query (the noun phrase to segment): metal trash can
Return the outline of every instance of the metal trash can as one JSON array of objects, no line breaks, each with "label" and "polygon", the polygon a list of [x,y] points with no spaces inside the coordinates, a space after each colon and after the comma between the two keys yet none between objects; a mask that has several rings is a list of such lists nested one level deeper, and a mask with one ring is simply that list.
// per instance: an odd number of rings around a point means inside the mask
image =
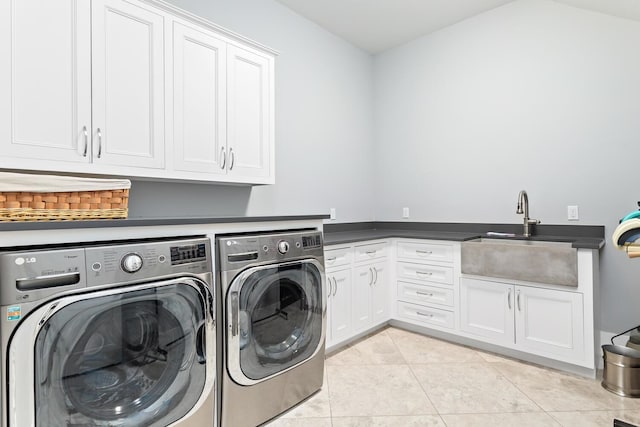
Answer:
[{"label": "metal trash can", "polygon": [[640,351],[635,349],[613,344],[612,338],[612,345],[602,345],[604,364],[603,378],[601,384],[607,390],[624,397],[640,397]]}]

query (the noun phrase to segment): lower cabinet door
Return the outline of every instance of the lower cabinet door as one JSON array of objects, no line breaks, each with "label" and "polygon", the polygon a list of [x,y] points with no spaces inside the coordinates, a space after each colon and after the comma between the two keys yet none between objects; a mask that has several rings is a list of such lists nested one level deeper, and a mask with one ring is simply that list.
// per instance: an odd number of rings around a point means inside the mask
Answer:
[{"label": "lower cabinet door", "polygon": [[354,300],[352,316],[354,331],[358,332],[367,329],[372,325],[371,308],[371,297],[375,279],[375,272],[371,264],[354,268],[354,280],[352,296]]},{"label": "lower cabinet door", "polygon": [[351,269],[345,269],[333,272],[327,274],[328,316],[328,322],[329,338],[327,342],[327,348],[349,338],[352,334],[352,288]]},{"label": "lower cabinet door", "polygon": [[572,363],[579,363],[585,358],[584,337],[583,308],[582,294],[570,292],[538,288],[515,286],[516,340],[518,347],[529,352]]},{"label": "lower cabinet door", "polygon": [[371,315],[373,324],[376,325],[387,321],[389,317],[389,303],[388,274],[387,263],[383,261],[374,264],[372,267],[374,274],[374,281],[372,287],[371,299],[372,311]]},{"label": "lower cabinet door", "polygon": [[460,315],[462,331],[483,337],[494,343],[513,346],[515,329],[514,322],[514,286],[509,284],[466,278],[460,278]]}]

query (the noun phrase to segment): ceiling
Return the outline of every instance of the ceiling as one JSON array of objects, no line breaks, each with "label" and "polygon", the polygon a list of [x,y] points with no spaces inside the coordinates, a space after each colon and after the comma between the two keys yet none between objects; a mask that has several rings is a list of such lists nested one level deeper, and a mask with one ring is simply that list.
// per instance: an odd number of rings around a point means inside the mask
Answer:
[{"label": "ceiling", "polygon": [[[356,46],[373,54],[378,53],[486,11],[509,3],[515,0],[321,0],[275,0]],[[640,0],[553,0],[569,5],[640,21]]]}]

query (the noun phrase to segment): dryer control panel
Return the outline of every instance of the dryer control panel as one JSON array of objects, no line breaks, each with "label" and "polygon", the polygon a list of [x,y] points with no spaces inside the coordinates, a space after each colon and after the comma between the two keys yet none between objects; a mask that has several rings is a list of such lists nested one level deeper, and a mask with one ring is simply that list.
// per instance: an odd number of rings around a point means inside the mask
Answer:
[{"label": "dryer control panel", "polygon": [[322,262],[324,255],[322,241],[322,233],[314,230],[309,231],[287,232],[274,232],[261,234],[228,236],[216,238],[218,257],[221,271],[232,271],[247,265],[259,264],[273,262],[279,262],[297,259],[314,258]]}]

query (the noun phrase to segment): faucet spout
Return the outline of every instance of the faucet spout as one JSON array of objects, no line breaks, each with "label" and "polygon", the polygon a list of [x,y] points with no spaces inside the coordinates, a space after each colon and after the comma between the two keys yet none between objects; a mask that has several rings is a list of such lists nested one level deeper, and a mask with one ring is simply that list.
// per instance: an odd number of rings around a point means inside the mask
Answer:
[{"label": "faucet spout", "polygon": [[529,218],[529,205],[527,192],[524,190],[519,191],[516,213],[524,215],[523,222],[523,234],[525,237],[529,237],[532,235],[531,230],[531,225],[539,224],[541,222],[538,220]]}]

